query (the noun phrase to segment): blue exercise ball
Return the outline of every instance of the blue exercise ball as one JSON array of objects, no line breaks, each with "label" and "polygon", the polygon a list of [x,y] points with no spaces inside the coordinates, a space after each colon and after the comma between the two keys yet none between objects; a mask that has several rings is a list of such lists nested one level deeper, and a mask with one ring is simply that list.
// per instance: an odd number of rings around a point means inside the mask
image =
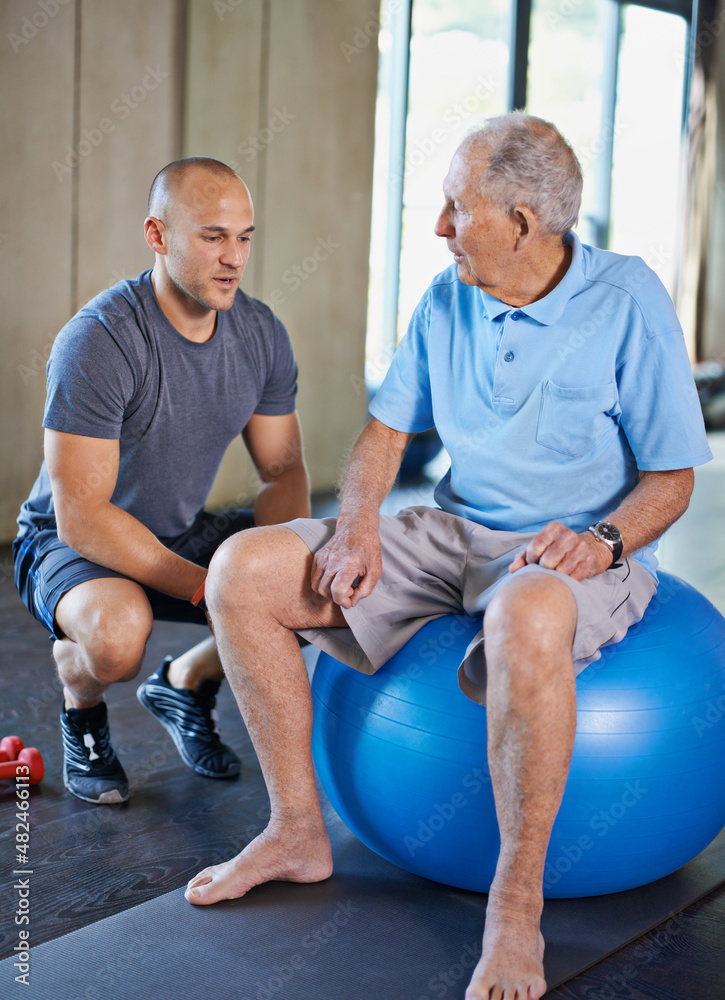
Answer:
[{"label": "blue exercise ball", "polygon": [[[578,725],[570,773],[547,853],[544,888],[547,898],[599,895],[643,885],[675,871],[702,851],[725,826],[725,620],[707,599],[678,578],[661,572],[658,591],[643,618],[621,642],[601,650],[603,655],[577,678]],[[321,652],[312,683],[314,706],[313,753],[318,775],[333,806],[349,829],[374,852],[409,872],[459,888],[487,892],[493,879],[500,843],[487,760],[485,709],[468,700],[458,688],[456,668],[481,621],[463,616],[446,615],[429,623],[374,676],[363,675]]]}]

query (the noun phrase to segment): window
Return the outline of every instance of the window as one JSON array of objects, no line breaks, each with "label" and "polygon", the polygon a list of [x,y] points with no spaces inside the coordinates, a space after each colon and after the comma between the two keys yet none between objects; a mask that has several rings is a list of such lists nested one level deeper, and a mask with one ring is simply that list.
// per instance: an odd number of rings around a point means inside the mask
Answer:
[{"label": "window", "polygon": [[[379,385],[416,304],[433,276],[451,263],[444,242],[432,233],[442,202],[441,185],[454,150],[470,128],[510,109],[514,86],[526,90],[526,110],[556,123],[577,151],[586,177],[578,233],[584,242],[644,257],[672,292],[675,278],[680,156],[689,36],[687,19],[671,10],[689,14],[687,0],[647,0],[645,6],[606,0],[442,0],[383,0],[381,11],[380,56],[371,245],[371,269],[366,376],[371,387]],[[521,52],[520,39],[528,39],[523,66],[512,64],[510,53]]]}]

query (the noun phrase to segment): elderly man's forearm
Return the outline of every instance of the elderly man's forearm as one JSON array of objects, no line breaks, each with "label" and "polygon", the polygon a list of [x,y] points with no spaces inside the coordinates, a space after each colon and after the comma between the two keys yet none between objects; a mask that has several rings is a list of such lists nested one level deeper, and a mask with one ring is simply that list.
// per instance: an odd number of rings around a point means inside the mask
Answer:
[{"label": "elderly man's forearm", "polygon": [[624,546],[623,554],[627,555],[657,539],[684,514],[688,507],[694,484],[694,471],[690,468],[658,472],[640,472],[640,481],[616,509],[605,518],[617,526],[622,534]]},{"label": "elderly man's forearm", "polygon": [[405,450],[413,435],[397,431],[372,418],[361,434],[353,449],[343,482],[338,523],[376,521],[380,506],[392,487],[399,470]]}]

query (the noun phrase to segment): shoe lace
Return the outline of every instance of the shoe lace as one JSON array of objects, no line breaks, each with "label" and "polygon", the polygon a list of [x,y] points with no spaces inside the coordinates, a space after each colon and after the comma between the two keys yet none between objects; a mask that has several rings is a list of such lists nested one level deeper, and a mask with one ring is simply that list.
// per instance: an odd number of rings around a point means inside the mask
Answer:
[{"label": "shoe lace", "polygon": [[215,705],[215,700],[214,696],[209,697],[199,694],[197,697],[197,702],[198,712],[206,724],[205,728],[208,732],[208,736],[206,740],[210,746],[216,746],[221,744],[218,720],[218,714]]},{"label": "shoe lace", "polygon": [[99,760],[103,764],[110,764],[116,755],[110,742],[110,730],[107,723],[102,726],[94,730],[88,729],[83,735],[83,742],[88,751],[88,758],[89,764]]}]

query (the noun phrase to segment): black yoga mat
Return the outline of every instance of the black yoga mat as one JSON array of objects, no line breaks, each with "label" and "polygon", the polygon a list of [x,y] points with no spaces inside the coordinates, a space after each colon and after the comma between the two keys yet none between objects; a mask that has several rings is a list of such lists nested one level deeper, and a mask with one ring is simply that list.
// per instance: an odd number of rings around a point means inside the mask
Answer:
[{"label": "black yoga mat", "polygon": [[[13,981],[19,972],[12,957],[0,962],[0,996],[45,1000],[116,1000],[120,998],[213,997],[217,1000],[366,1000],[461,1000],[479,949],[487,896],[449,888],[405,873],[374,855],[353,837],[331,811],[326,817],[333,841],[335,872],[331,880],[313,885],[269,884],[255,889],[244,898],[207,907],[193,907],[184,900],[181,888],[31,949],[27,985]],[[596,898],[547,901],[543,920],[547,982],[551,990],[662,922],[725,882],[725,830],[709,848],[683,869],[653,884],[635,890]]]}]

